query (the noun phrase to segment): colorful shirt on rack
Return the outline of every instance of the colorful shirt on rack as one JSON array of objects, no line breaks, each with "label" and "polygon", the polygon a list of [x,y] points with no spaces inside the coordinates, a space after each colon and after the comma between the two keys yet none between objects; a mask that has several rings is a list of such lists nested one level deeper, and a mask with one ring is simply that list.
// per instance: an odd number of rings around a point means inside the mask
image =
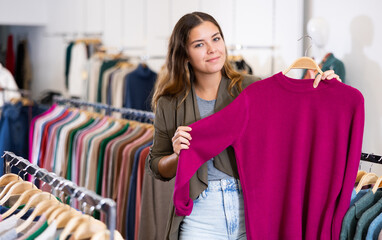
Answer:
[{"label": "colorful shirt on rack", "polygon": [[[356,89],[336,81],[323,81],[317,88],[313,88],[314,79],[302,80],[289,78],[280,72],[272,77],[251,84],[229,105],[221,111],[190,125],[192,138],[189,149],[181,151],[175,180],[174,203],[177,215],[190,215],[193,203],[189,196],[189,181],[201,165],[230,145],[234,147],[244,197],[246,232],[248,239],[338,239],[340,234],[342,219],[348,207],[360,160],[364,121],[364,102],[362,94]],[[269,188],[271,182],[275,183]]]}]

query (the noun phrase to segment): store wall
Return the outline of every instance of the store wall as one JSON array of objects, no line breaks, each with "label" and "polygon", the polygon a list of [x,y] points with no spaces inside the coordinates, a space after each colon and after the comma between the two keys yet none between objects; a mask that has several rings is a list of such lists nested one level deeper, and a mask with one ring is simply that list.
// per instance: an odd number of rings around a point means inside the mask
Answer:
[{"label": "store wall", "polygon": [[327,46],[327,51],[333,52],[335,56],[344,62],[346,69],[346,82],[361,91],[365,99],[366,120],[363,147],[363,152],[374,153],[378,155],[382,155],[382,60],[381,56],[382,52],[382,16],[380,12],[382,8],[382,1],[378,0],[359,1],[355,0],[342,1],[319,0],[312,0],[312,17],[322,17],[330,24],[330,34]]},{"label": "store wall", "polygon": [[[302,0],[290,0],[287,4],[280,0],[267,1],[239,0],[201,0],[197,1],[177,0],[146,0],[142,1],[124,0],[56,0],[52,1],[34,0],[28,0],[42,7],[40,11],[46,21],[43,28],[24,26],[13,26],[12,23],[0,21],[0,25],[10,24],[9,32],[21,36],[23,31],[28,33],[30,49],[32,53],[33,75],[32,93],[34,97],[38,97],[44,89],[64,91],[64,67],[65,49],[69,41],[90,34],[100,34],[103,41],[112,53],[122,50],[126,55],[139,56],[159,56],[163,59],[149,60],[147,64],[157,72],[163,64],[167,49],[168,39],[175,24],[182,15],[194,11],[204,11],[213,15],[221,25],[226,39],[227,46],[233,47],[238,44],[246,48],[229,52],[229,54],[241,54],[253,69],[256,75],[264,78],[287,67],[296,57],[300,56],[302,43],[296,40],[302,36]],[[17,9],[18,2],[23,0],[8,1],[6,6],[10,9]],[[14,24],[20,25],[21,20]]]}]

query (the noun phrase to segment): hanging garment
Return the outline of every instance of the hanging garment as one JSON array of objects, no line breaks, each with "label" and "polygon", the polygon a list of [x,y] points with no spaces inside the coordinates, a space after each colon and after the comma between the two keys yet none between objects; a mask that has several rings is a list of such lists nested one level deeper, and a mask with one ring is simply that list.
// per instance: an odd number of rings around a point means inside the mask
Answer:
[{"label": "hanging garment", "polygon": [[[28,157],[29,147],[28,142],[29,124],[36,115],[40,114],[46,110],[46,108],[42,106],[37,105],[33,106],[23,106],[21,102],[14,104],[5,104],[2,111],[1,115],[0,124],[0,152],[4,154],[4,151],[11,151],[20,156],[26,158]],[[0,164],[0,175],[4,174],[3,164]]]},{"label": "hanging garment", "polygon": [[15,71],[15,79],[17,84],[19,88],[24,89],[30,89],[30,84],[32,77],[31,63],[30,61],[28,49],[28,45],[26,40],[23,40],[18,43],[17,49],[17,53]]},{"label": "hanging garment", "polygon": [[[9,89],[18,90],[17,84],[16,84],[15,80],[9,70],[3,67],[1,63],[0,64],[0,88],[4,88]],[[9,102],[12,98],[19,98],[21,97],[20,93],[11,91],[0,91],[0,106],[3,106],[5,102]]]},{"label": "hanging garment", "polygon": [[168,230],[166,226],[169,218],[171,217],[169,214],[170,210],[170,206],[169,202],[171,202],[174,188],[174,182],[175,178],[167,182],[156,179],[150,175],[145,171],[142,187],[142,192],[141,213],[139,227],[138,239],[142,240],[151,239],[165,239],[166,233]]},{"label": "hanging garment", "polygon": [[143,181],[145,170],[144,172],[145,166],[145,161],[147,157],[151,146],[144,149],[143,149],[140,156],[138,169],[137,172],[136,202],[135,217],[135,228],[134,232],[135,234],[133,239],[138,240],[140,226],[141,216],[142,191]]},{"label": "hanging garment", "polygon": [[357,224],[356,231],[354,236],[354,240],[359,240],[366,239],[366,237],[369,227],[371,223],[379,214],[382,210],[382,199],[379,199],[375,204],[364,212],[357,222]]},{"label": "hanging garment", "polygon": [[[320,68],[323,72],[329,70],[334,70],[335,73],[339,76],[343,83],[345,83],[345,68],[343,62],[336,58],[333,53],[327,53],[319,65]],[[303,75],[303,79],[308,79],[315,78],[315,77],[318,73],[318,71],[316,70],[304,70]]]},{"label": "hanging garment", "polygon": [[[192,200],[189,196],[189,181],[201,165],[230,145],[234,147],[244,198],[247,239],[339,239],[343,217],[349,206],[349,201],[354,184],[360,159],[364,122],[364,102],[362,94],[358,90],[337,81],[324,81],[317,88],[313,88],[313,79],[303,80],[291,79],[280,72],[270,78],[256,82],[248,87],[227,107],[215,114],[190,125],[192,138],[189,150],[182,150],[179,157],[174,194],[174,201],[177,215],[189,215],[192,210]],[[274,182],[271,187],[267,184]]]},{"label": "hanging garment", "polygon": [[67,90],[69,87],[69,77],[70,67],[71,55],[72,49],[74,45],[74,42],[70,42],[67,47],[66,51],[65,66],[65,85]]},{"label": "hanging garment", "polygon": [[96,102],[97,100],[98,82],[100,73],[100,69],[103,62],[98,56],[92,56],[88,61],[87,66],[86,64],[87,73],[86,84],[87,88],[86,99],[91,102]]},{"label": "hanging garment", "polygon": [[367,236],[366,235],[366,240],[369,240],[378,239],[378,236],[382,229],[382,213],[379,213],[379,214],[371,223],[368,229]]},{"label": "hanging garment", "polygon": [[85,94],[86,88],[85,90],[86,85],[85,78],[83,72],[85,68],[87,60],[86,46],[84,43],[80,42],[75,44],[72,48],[71,55],[68,79],[68,93],[72,96],[79,97],[83,97]]},{"label": "hanging garment", "polygon": [[132,171],[130,178],[130,183],[127,203],[126,212],[126,235],[128,239],[134,239],[135,233],[136,215],[136,211],[138,210],[136,202],[137,198],[137,174],[140,158],[141,152],[147,147],[152,145],[152,141],[148,143],[140,146],[134,155],[135,155],[133,160]]},{"label": "hanging garment", "polygon": [[340,239],[343,240],[348,239],[352,239],[354,238],[357,226],[357,222],[359,218],[361,218],[362,214],[375,204],[382,196],[382,191],[378,190],[374,195],[372,191],[370,191],[366,194],[352,206],[348,209],[343,219],[342,223],[342,227],[340,235]]},{"label": "hanging garment", "polygon": [[97,87],[97,93],[96,98],[97,102],[102,102],[102,94],[103,80],[104,80],[103,76],[105,72],[106,71],[111,68],[115,66],[119,61],[120,60],[107,60],[109,61],[104,61],[101,66],[99,71],[99,75]]},{"label": "hanging garment", "polygon": [[140,64],[137,69],[128,74],[125,79],[124,94],[124,99],[123,108],[129,108],[138,109],[146,111],[151,111],[151,106],[152,92],[157,76],[157,74],[151,70],[146,66]]},{"label": "hanging garment", "polygon": [[5,66],[10,72],[14,77],[15,71],[15,55],[13,45],[13,35],[9,35],[8,38],[7,42],[7,46],[6,57]]}]

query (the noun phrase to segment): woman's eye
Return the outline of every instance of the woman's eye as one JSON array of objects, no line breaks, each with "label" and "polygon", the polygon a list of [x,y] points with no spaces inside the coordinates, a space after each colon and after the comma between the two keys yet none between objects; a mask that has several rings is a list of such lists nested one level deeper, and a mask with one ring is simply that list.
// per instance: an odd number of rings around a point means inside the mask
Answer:
[{"label": "woman's eye", "polygon": [[202,47],[204,45],[201,43],[198,44],[197,45],[196,43],[195,48]]},{"label": "woman's eye", "polygon": [[220,39],[220,37],[216,37],[215,36],[214,41],[219,41]]}]

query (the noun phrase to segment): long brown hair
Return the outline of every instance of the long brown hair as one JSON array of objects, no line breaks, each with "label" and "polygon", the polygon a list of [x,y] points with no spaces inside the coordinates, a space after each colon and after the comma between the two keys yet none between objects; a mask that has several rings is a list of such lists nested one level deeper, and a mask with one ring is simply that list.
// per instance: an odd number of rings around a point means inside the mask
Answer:
[{"label": "long brown hair", "polygon": [[[158,100],[162,96],[166,96],[177,97],[183,94],[184,95],[179,105],[185,100],[191,89],[191,82],[195,77],[193,73],[192,66],[187,61],[188,56],[187,51],[187,43],[190,31],[195,27],[206,21],[213,23],[218,29],[224,41],[224,36],[220,27],[216,20],[208,14],[201,12],[194,12],[185,15],[178,21],[174,28],[169,41],[168,50],[165,67],[158,76],[152,101],[152,108],[155,110]],[[222,75],[231,79],[228,90],[232,96],[232,89],[236,84],[240,93],[242,90],[241,84],[243,77],[242,75],[234,70],[226,58],[222,71]]]}]

